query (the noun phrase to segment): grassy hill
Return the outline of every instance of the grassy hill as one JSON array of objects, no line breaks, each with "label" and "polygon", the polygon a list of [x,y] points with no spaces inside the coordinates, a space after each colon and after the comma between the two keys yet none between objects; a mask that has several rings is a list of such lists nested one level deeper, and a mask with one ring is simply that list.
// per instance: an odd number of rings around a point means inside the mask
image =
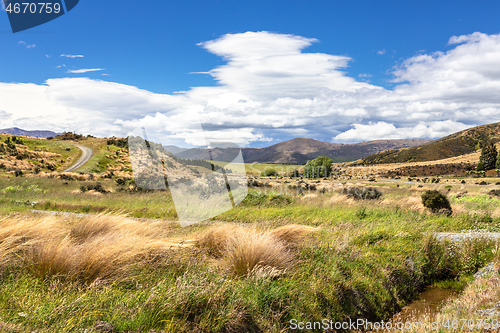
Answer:
[{"label": "grassy hill", "polygon": [[13,173],[17,170],[24,172],[37,173],[43,171],[47,172],[59,170],[63,170],[77,160],[81,154],[80,150],[69,143],[29,137],[22,137],[10,135],[0,135],[0,172],[5,173]]},{"label": "grassy hill", "polygon": [[449,158],[471,153],[479,149],[484,142],[491,140],[495,143],[500,142],[500,122],[491,124],[474,127],[416,147],[405,148],[385,151],[373,154],[362,159],[353,164],[364,165],[376,164],[395,163],[418,162],[432,161]]}]

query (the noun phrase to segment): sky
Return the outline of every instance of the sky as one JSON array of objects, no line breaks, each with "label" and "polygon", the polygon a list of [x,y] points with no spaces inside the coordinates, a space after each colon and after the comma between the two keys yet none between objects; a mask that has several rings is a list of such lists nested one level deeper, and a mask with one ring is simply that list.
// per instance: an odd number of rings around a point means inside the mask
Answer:
[{"label": "sky", "polygon": [[305,137],[330,142],[349,143],[380,139],[439,138],[470,127],[500,121],[500,1],[296,1],[292,0],[254,1],[197,0],[140,2],[127,0],[115,1],[82,0],[73,10],[57,19],[24,32],[12,33],[6,11],[0,11],[0,128],[17,127],[28,130],[70,131],[102,137],[123,136],[140,131],[164,143],[185,146],[226,141],[244,147],[262,147],[298,137]]}]

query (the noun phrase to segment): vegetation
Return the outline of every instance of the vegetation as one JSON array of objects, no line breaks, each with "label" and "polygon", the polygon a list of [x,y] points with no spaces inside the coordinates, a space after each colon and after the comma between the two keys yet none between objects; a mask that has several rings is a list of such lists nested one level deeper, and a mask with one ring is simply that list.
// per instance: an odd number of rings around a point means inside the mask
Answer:
[{"label": "vegetation", "polygon": [[261,174],[262,177],[273,177],[278,176],[278,175],[277,171],[273,168],[266,168]]},{"label": "vegetation", "polygon": [[[485,178],[483,187],[471,179],[438,175],[406,181],[372,176],[364,167],[361,175],[336,166],[331,178],[251,178],[248,182],[258,184],[238,206],[205,222],[182,228],[176,223],[176,209],[168,191],[143,191],[135,185],[126,152],[123,148],[104,139],[82,138],[80,142],[93,148],[96,154],[83,173],[46,172],[44,163],[37,174],[23,170],[22,178],[5,169],[20,161],[9,155],[1,161],[5,164],[0,183],[0,331],[69,332],[86,331],[132,332],[290,332],[290,320],[319,321],[324,318],[336,321],[367,319],[374,321],[387,320],[431,284],[465,285],[476,271],[490,262],[500,262],[500,245],[496,240],[468,239],[460,243],[436,240],[433,233],[440,232],[483,231],[500,232],[500,203],[494,178]],[[12,143],[15,149],[30,155],[33,147],[54,149],[60,155],[50,160],[53,164],[70,155],[74,161],[76,150],[57,141],[22,139],[24,144]],[[469,288],[484,288],[482,283],[466,286],[463,300],[479,306],[496,298],[471,301]],[[256,175],[271,167],[278,173],[287,172],[278,165],[253,166]],[[80,213],[85,215],[59,215],[35,213],[31,209]],[[438,191],[448,190],[449,199]],[[449,307],[441,315],[454,313]],[[427,210],[445,214],[427,214]],[[475,309],[466,314],[479,314]],[[291,166],[291,172],[300,166]]]},{"label": "vegetation", "polygon": [[332,170],[332,159],[324,156],[320,156],[316,158],[307,162],[304,168],[304,178],[311,178],[328,177]]},{"label": "vegetation", "polygon": [[495,169],[497,160],[498,158],[498,152],[493,142],[487,142],[483,147],[481,152],[480,161],[477,167],[478,172],[479,171],[484,171],[491,170]]},{"label": "vegetation", "polygon": [[422,193],[421,197],[423,205],[434,213],[443,213],[449,216],[452,214],[452,209],[449,201],[447,197],[436,190],[430,190]]},{"label": "vegetation", "polygon": [[418,147],[406,148],[385,151],[368,156],[355,164],[365,165],[391,163],[422,162],[432,161],[454,157],[466,154],[472,153],[481,147],[484,143],[489,141],[496,142],[500,141],[500,123],[495,123],[476,127],[462,131],[426,144]]}]

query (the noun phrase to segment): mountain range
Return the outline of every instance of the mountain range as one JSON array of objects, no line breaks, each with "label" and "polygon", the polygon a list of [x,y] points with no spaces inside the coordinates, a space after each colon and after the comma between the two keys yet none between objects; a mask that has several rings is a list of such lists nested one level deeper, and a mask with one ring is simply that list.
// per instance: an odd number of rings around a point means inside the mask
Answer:
[{"label": "mountain range", "polygon": [[[279,143],[265,148],[242,148],[241,150],[245,163],[294,164],[302,164],[319,156],[326,156],[331,158],[335,162],[341,162],[354,161],[375,153],[391,149],[418,146],[429,142],[432,140],[422,139],[380,140],[351,144],[329,143],[307,138],[298,138]],[[166,149],[175,154],[178,158],[193,159],[207,159],[208,154],[208,150],[204,149],[191,149],[180,151],[178,147],[170,146]],[[233,160],[238,153],[238,149],[232,148],[215,148],[210,151],[213,160],[229,162]]]},{"label": "mountain range", "polygon": [[62,133],[56,133],[52,131],[42,130],[33,130],[35,131],[24,130],[16,127],[12,127],[14,128],[0,129],[0,134],[6,134],[24,136],[43,138],[54,137],[61,134]]}]

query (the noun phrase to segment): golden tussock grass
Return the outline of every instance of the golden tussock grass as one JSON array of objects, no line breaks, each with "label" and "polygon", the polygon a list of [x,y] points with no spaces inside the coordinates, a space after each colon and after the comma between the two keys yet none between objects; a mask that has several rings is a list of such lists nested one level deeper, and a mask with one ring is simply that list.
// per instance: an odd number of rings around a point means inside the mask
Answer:
[{"label": "golden tussock grass", "polygon": [[292,225],[287,225],[271,230],[270,233],[275,237],[287,245],[294,247],[301,244],[307,239],[308,239],[310,235],[318,231],[320,228],[301,225],[291,224]]},{"label": "golden tussock grass", "polygon": [[196,246],[205,250],[210,255],[218,259],[220,264],[236,276],[277,276],[283,274],[292,268],[295,262],[295,257],[291,249],[297,246],[318,229],[306,226],[290,225],[267,231],[261,231],[254,228],[240,226],[233,224],[217,224],[204,231],[197,240]]},{"label": "golden tussock grass", "polygon": [[159,223],[148,223],[120,217],[100,215],[72,219],[59,216],[39,217],[27,216],[8,217],[0,220],[0,268],[20,266],[28,269],[38,276],[43,277],[50,275],[62,275],[79,281],[92,282],[98,279],[116,279],[127,278],[133,273],[134,269],[144,263],[153,255],[168,255],[173,249],[189,246],[176,239],[168,237],[172,226]]}]

